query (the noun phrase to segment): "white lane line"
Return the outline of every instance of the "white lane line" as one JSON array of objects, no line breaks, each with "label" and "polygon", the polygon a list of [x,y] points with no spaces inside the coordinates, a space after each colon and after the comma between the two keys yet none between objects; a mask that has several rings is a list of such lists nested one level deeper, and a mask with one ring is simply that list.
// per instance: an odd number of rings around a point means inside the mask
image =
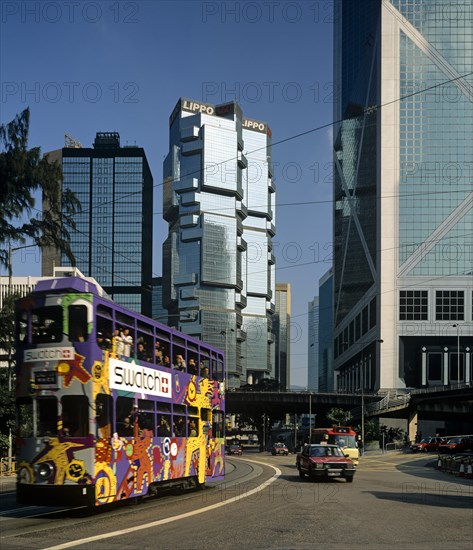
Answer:
[{"label": "white lane line", "polygon": [[214,504],[197,510],[174,516],[138,526],[121,530],[72,541],[54,546],[48,547],[43,550],[61,550],[97,541],[124,535],[150,528],[155,527],[190,517],[203,513],[237,502],[258,492],[263,490],[277,480],[282,473],[280,469],[272,465],[253,460],[248,460],[248,462],[252,462],[273,468],[276,472],[274,476],[259,486],[245,493],[239,495],[223,502]]}]

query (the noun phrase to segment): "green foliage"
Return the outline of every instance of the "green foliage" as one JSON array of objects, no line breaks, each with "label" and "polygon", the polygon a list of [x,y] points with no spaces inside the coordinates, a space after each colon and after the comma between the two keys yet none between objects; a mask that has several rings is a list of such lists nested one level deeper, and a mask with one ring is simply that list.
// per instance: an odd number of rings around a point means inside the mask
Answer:
[{"label": "green foliage", "polygon": [[335,407],[330,410],[326,415],[327,420],[333,425],[347,425],[351,418],[351,412],[340,408]]},{"label": "green foliage", "polygon": [[[372,420],[365,420],[364,425],[364,430],[365,442],[374,441],[378,441],[380,436],[379,425],[378,421]],[[354,428],[358,435],[362,433],[361,424]]]},{"label": "green foliage", "polygon": [[[67,227],[75,229],[74,216],[80,209],[80,203],[70,190],[61,192],[61,166],[57,163],[49,162],[47,158],[41,156],[40,147],[27,149],[30,115],[28,107],[11,122],[0,126],[0,213],[0,263],[7,267],[9,259],[8,247],[15,243],[20,246],[25,243],[27,238],[39,246],[53,246],[68,256],[74,266],[75,260],[69,245],[69,235]],[[42,198],[48,206],[42,213],[35,208],[35,195],[38,191],[42,193]]]},{"label": "green foliage", "polygon": [[8,435],[10,430],[15,434],[15,418],[14,395],[14,385],[12,382],[10,391],[8,388],[8,369],[0,369],[0,456],[6,457],[8,454],[8,446],[9,440]]}]

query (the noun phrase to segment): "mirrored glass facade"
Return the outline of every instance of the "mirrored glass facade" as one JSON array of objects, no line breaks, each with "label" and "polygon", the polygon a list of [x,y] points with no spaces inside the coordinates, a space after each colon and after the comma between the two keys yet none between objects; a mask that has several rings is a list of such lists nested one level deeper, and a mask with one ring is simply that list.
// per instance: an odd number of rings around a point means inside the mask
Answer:
[{"label": "mirrored glass facade", "polygon": [[163,246],[163,306],[169,311],[169,322],[184,332],[218,346],[227,353],[228,386],[232,387],[274,376],[272,317],[274,310],[274,257],[271,251],[274,232],[274,187],[270,170],[271,131],[265,123],[244,118],[240,106],[234,102],[217,106],[180,98],[170,118],[170,141],[169,152],[163,164],[163,215],[169,226],[168,236]]},{"label": "mirrored glass facade", "polygon": [[[152,311],[151,286],[152,272],[152,210],[153,182],[144,150],[138,147],[121,147],[118,133],[97,133],[93,148],[66,147],[62,149],[63,187],[72,190],[81,202],[82,210],[76,217],[76,230],[70,230],[72,251],[75,256],[77,266],[84,275],[94,277],[115,302],[151,317]],[[70,261],[65,256],[56,259],[56,265],[70,266]]]},{"label": "mirrored glass facade", "polygon": [[[450,373],[453,349],[463,364],[472,365],[473,309],[471,293],[473,274],[473,77],[470,73],[473,66],[473,2],[450,3],[437,0],[346,1],[336,2],[334,50],[336,85],[339,95],[334,114],[338,122],[334,138],[335,183],[334,232],[335,251],[334,274],[334,335],[335,367],[341,388],[354,390],[364,383],[365,389],[416,387],[451,383],[448,375],[430,377],[429,372]],[[461,381],[470,382],[473,373],[466,367]],[[369,311],[369,326],[365,326],[362,321],[364,310]]]}]

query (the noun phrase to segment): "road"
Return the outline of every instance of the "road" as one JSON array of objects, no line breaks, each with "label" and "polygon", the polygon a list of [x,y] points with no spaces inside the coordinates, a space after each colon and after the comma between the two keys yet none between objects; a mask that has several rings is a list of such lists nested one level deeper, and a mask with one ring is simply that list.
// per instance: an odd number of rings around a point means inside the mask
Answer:
[{"label": "road", "polygon": [[399,549],[471,549],[473,544],[473,480],[452,477],[433,468],[435,457],[398,453],[366,456],[362,458],[353,484],[333,478],[327,482],[300,480],[294,465],[294,455],[273,457],[266,453],[247,453],[242,457],[228,457],[226,481],[201,491],[176,494],[169,493],[159,498],[91,514],[83,509],[71,510],[16,506],[12,491],[3,493],[0,508],[0,546],[2,550],[19,549],[64,549],[68,548],[117,549],[234,549],[258,548],[265,549],[378,549],[395,547]]}]

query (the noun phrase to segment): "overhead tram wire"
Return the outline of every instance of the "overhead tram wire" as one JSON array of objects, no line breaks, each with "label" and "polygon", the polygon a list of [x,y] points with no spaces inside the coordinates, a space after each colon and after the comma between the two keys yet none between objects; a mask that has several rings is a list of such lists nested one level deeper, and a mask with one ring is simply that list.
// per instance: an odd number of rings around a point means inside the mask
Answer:
[{"label": "overhead tram wire", "polygon": [[[379,105],[374,105],[364,108],[362,115],[370,114],[376,111],[404,100],[424,93],[431,90],[436,89],[451,83],[468,77],[473,75],[473,71],[470,72],[405,95],[398,98]],[[275,142],[270,145],[271,150],[274,147],[305,136],[350,120],[355,120],[361,116],[361,115],[344,118],[321,125],[288,137]],[[109,205],[130,197],[141,193],[141,190],[122,195],[121,197],[97,204],[93,208]],[[232,157],[219,163],[213,163],[211,166],[212,169],[238,159],[236,157]],[[245,153],[247,157],[259,151],[267,149],[267,147],[261,147]],[[185,175],[189,176],[201,174],[201,169]],[[164,185],[164,181],[153,185],[153,189]],[[90,209],[82,211],[88,213]],[[208,169],[204,166],[204,170]]]},{"label": "overhead tram wire", "polygon": [[[370,113],[387,106],[391,105],[409,98],[446,85],[469,76],[473,75],[473,71],[455,78],[450,79],[400,97],[380,105],[367,107],[362,114]],[[301,137],[306,136],[321,130],[344,122],[348,120],[353,120],[359,117],[349,117],[334,121],[285,138],[271,144],[271,148]],[[335,199],[329,200],[292,203],[276,204],[275,207],[288,206],[299,206],[309,204],[315,204],[334,203]],[[142,191],[136,191],[112,200],[95,205],[93,208],[113,204],[118,201],[140,193]],[[276,270],[298,267],[315,264],[321,262],[316,261],[314,262],[308,262],[286,266],[276,267]],[[452,193],[452,190],[429,193],[422,193],[404,194],[401,196],[411,196],[442,193]],[[213,170],[217,166],[221,165],[236,159],[235,157],[212,165]],[[259,148],[247,153],[248,156],[265,148]],[[164,185],[163,181],[152,186],[155,188]],[[85,214],[89,213],[91,209],[82,210],[80,214]],[[388,197],[378,197],[380,198],[394,198],[402,195],[392,195]],[[137,263],[120,253],[122,257],[131,262]],[[466,192],[470,190],[457,190],[454,192]],[[196,171],[187,175],[197,174],[201,171]],[[32,209],[41,213],[42,211],[33,207]],[[74,230],[83,234],[76,227]],[[103,246],[107,246],[102,243],[97,243]],[[255,272],[249,275],[255,274],[260,272]],[[434,280],[439,277],[435,277],[431,280]],[[144,288],[145,291],[151,290]]]}]

